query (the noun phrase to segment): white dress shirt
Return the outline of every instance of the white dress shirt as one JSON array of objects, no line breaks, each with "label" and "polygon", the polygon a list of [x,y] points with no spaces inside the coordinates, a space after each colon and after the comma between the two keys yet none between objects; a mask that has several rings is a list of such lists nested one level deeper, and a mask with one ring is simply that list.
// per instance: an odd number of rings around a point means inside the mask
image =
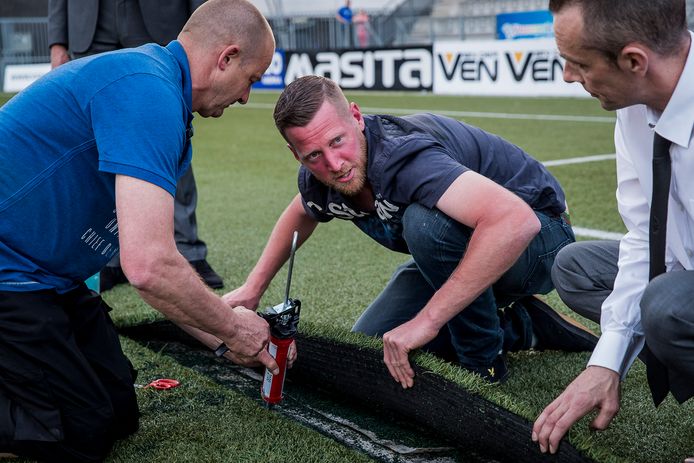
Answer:
[{"label": "white dress shirt", "polygon": [[690,46],[686,63],[674,92],[662,114],[644,105],[636,105],[617,111],[615,138],[618,186],[617,191],[618,209],[629,232],[620,241],[618,271],[613,291],[602,305],[601,324],[602,334],[588,364],[602,366],[618,372],[623,379],[644,344],[644,338],[640,313],[640,300],[649,280],[649,225],[652,188],[652,148],[654,131],[672,142],[670,150],[672,173],[668,207],[666,246],[666,271],[694,270],[694,143],[694,46]]}]

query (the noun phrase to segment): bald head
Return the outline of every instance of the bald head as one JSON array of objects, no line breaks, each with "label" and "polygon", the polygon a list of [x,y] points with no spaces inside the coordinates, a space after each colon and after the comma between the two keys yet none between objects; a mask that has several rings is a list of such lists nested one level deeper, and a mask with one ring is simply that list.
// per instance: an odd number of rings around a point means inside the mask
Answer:
[{"label": "bald head", "polygon": [[[267,21],[256,7],[246,0],[208,0],[195,10],[179,34],[179,40],[187,44],[191,44],[198,48],[211,50],[226,46],[233,43],[239,45],[241,49],[249,52],[264,47],[274,48],[274,40],[271,28]],[[244,62],[249,56],[242,56]]]},{"label": "bald head", "polygon": [[217,117],[221,116],[225,108],[235,103],[245,104],[249,98],[252,84],[260,79],[270,64],[273,56],[275,43],[271,28],[260,12],[248,0],[208,0],[195,10],[178,37],[187,55],[192,83],[192,109],[204,117],[210,116]]}]

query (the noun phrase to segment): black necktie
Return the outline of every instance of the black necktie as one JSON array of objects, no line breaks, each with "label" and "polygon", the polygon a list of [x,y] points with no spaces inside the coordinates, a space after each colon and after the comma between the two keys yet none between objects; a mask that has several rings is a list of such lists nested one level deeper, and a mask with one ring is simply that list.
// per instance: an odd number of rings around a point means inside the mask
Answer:
[{"label": "black necktie", "polygon": [[650,250],[650,266],[649,279],[651,280],[665,271],[665,257],[668,199],[670,187],[671,171],[671,163],[669,153],[671,142],[654,132],[653,151],[653,181],[652,198],[650,212],[649,244]]},{"label": "black necktie", "polygon": [[[649,241],[650,264],[649,269],[649,281],[666,271],[665,260],[666,238],[668,199],[670,187],[671,171],[671,162],[669,152],[671,142],[654,132],[653,151],[653,185],[650,212]],[[662,402],[669,392],[669,384],[667,368],[658,360],[646,346],[643,350],[647,352],[647,376],[652,395],[656,406]]]}]

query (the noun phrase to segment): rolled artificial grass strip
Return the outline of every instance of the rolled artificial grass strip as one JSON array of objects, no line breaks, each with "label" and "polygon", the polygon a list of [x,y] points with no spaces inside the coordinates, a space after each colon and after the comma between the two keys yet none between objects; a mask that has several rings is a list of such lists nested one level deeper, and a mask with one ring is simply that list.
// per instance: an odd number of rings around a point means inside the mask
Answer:
[{"label": "rolled artificial grass strip", "polygon": [[415,385],[409,389],[404,389],[392,379],[382,360],[382,353],[374,349],[341,343],[318,337],[304,335],[300,333],[297,339],[301,355],[301,361],[297,361],[288,376],[293,381],[304,382],[340,395],[349,397],[361,403],[389,411],[408,419],[434,431],[456,446],[501,461],[528,462],[584,463],[593,461],[582,454],[567,442],[563,442],[555,455],[541,454],[537,445],[531,441],[531,423],[446,379],[415,365]]},{"label": "rolled artificial grass strip", "polygon": [[[541,454],[530,438],[531,422],[485,399],[478,394],[415,364],[415,386],[406,390],[392,379],[382,360],[382,352],[377,347],[378,341],[373,342],[353,333],[345,334],[358,342],[343,342],[315,335],[309,327],[309,334],[301,332],[297,336],[300,358],[288,372],[288,380],[345,397],[364,405],[398,415],[434,432],[456,447],[502,461],[526,462],[587,463],[594,461],[582,454],[568,442],[562,442],[556,455]],[[122,334],[142,339],[153,338],[200,346],[195,340],[170,322],[163,321],[121,329]]]}]

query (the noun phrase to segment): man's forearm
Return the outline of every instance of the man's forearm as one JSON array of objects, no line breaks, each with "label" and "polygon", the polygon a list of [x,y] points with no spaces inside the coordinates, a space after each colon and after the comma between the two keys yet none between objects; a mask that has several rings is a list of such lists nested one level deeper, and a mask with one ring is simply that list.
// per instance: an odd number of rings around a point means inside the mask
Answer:
[{"label": "man's forearm", "polygon": [[306,215],[298,195],[289,205],[282,214],[275,225],[261,256],[246,280],[246,285],[259,294],[263,294],[276,274],[289,257],[293,232],[298,231],[298,242],[297,247],[301,246],[310,236],[317,226],[317,222]]},{"label": "man's forearm", "polygon": [[127,261],[123,259],[123,267],[126,275],[146,302],[175,322],[189,325],[222,338],[233,336],[234,332],[233,319],[230,309],[218,296],[205,286],[188,262],[179,253],[175,253],[170,256],[152,262],[149,269],[144,271],[146,278],[128,275],[129,270]]},{"label": "man's forearm", "polygon": [[471,303],[484,291],[499,279],[517,260],[537,233],[537,224],[524,222],[521,214],[519,223],[500,222],[488,225],[481,224],[474,230],[466,251],[460,263],[448,279],[433,296],[418,316],[425,317],[439,329]]}]

